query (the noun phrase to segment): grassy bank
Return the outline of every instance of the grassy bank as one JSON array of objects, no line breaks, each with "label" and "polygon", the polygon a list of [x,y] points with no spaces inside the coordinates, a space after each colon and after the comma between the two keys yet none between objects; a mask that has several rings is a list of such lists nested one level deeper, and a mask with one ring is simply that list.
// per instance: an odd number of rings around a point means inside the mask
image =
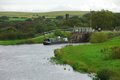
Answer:
[{"label": "grassy bank", "polygon": [[72,46],[67,46],[61,49],[55,50],[55,56],[57,56],[53,59],[57,60],[57,62],[64,64],[68,64],[72,66],[74,70],[86,72],[97,72],[104,69],[109,69],[112,73],[111,78],[109,79],[114,80],[120,80],[120,59],[105,59],[105,55],[101,52],[101,50],[107,47],[115,46],[119,46],[120,44],[120,37],[117,37],[103,43],[95,44],[86,45]]},{"label": "grassy bank", "polygon": [[49,34],[47,35],[42,35],[32,38],[28,39],[16,40],[10,40],[0,41],[0,45],[11,45],[24,44],[31,44],[42,43],[44,39],[50,37],[54,37],[54,35],[53,34]]},{"label": "grassy bank", "polygon": [[68,37],[69,38],[71,34],[70,32],[66,32],[58,29],[58,30],[55,31],[55,32],[47,34],[41,35],[42,34],[37,34],[35,35],[36,37],[26,39],[12,40],[0,40],[0,45],[12,45],[25,44],[32,44],[43,43],[44,39],[49,38],[55,38],[59,36],[64,37]]}]

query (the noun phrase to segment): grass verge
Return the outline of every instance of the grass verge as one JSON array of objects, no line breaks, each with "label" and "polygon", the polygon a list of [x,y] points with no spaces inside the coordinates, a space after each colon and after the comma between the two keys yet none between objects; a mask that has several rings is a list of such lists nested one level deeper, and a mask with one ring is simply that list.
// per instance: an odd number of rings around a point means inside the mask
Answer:
[{"label": "grass verge", "polygon": [[103,43],[99,43],[95,44],[85,45],[71,46],[67,46],[61,49],[59,49],[55,50],[55,58],[53,59],[57,60],[57,62],[64,64],[68,64],[72,66],[74,70],[82,72],[91,72],[89,73],[93,72],[97,73],[99,71],[106,69],[111,71],[112,73],[111,77],[110,75],[110,80],[120,80],[120,59],[107,59],[107,61],[104,57],[105,55],[100,51],[103,49],[107,47],[118,46],[120,45],[120,37],[115,37],[117,38],[114,38]]}]

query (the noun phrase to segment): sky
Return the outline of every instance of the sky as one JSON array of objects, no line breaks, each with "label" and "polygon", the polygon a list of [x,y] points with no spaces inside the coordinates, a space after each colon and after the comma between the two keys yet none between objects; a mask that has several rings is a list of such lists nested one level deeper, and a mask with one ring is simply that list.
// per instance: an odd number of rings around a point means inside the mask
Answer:
[{"label": "sky", "polygon": [[120,2],[120,0],[0,0],[0,11],[14,11],[29,12],[42,12],[57,11],[86,11],[95,10],[99,10],[103,9],[108,10],[115,12],[120,12],[120,6],[119,8]]}]

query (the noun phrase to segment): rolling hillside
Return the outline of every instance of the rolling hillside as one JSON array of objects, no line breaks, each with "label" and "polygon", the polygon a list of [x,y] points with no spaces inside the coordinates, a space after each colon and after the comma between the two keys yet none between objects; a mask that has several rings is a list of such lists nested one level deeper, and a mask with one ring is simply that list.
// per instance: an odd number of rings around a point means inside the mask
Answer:
[{"label": "rolling hillside", "polygon": [[28,18],[40,16],[45,16],[49,18],[53,18],[57,16],[64,16],[66,14],[74,15],[81,16],[89,12],[87,11],[55,11],[51,12],[39,12],[41,13],[35,12],[0,12],[0,16],[4,16],[13,17],[28,17]]}]

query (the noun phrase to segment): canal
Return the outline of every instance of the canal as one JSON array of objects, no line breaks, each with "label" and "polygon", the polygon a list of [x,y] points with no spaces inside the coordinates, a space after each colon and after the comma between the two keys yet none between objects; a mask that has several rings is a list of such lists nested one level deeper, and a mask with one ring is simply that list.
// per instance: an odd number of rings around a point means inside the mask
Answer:
[{"label": "canal", "polygon": [[73,69],[68,65],[57,65],[50,62],[50,58],[54,56],[54,52],[53,54],[54,49],[60,48],[66,45],[66,44],[55,45],[45,46],[41,44],[35,44],[31,45],[24,45],[6,46],[0,46],[0,80],[93,80],[86,74],[80,73],[73,71]]}]

